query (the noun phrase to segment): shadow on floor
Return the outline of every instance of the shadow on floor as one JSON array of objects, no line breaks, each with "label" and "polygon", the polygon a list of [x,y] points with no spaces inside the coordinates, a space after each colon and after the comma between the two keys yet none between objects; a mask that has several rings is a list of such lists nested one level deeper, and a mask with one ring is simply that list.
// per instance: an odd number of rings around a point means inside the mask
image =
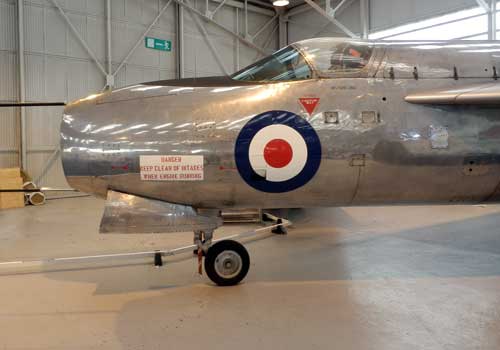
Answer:
[{"label": "shadow on floor", "polygon": [[[355,221],[340,210],[335,210],[334,216],[331,209],[323,212],[327,217],[326,221],[309,220],[305,211],[295,211],[295,227],[285,236],[273,236],[267,239],[251,242],[246,245],[251,255],[251,267],[245,283],[264,281],[364,280],[389,278],[402,279],[428,277],[455,277],[500,276],[500,216],[495,214],[392,233],[355,232]],[[169,263],[160,270],[150,266],[133,266],[45,273],[50,279],[96,283],[96,293],[115,293],[176,287],[199,283],[210,284],[206,277],[200,278],[196,272],[196,259]],[[333,222],[342,222],[354,230],[350,233],[338,233]]]}]

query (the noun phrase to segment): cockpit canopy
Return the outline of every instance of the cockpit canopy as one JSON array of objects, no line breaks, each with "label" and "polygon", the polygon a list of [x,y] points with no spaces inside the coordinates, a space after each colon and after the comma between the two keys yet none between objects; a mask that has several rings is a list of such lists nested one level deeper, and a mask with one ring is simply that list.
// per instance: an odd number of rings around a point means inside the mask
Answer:
[{"label": "cockpit canopy", "polygon": [[373,47],[370,43],[359,41],[348,41],[328,38],[306,40],[290,45],[259,61],[233,74],[231,79],[242,81],[268,82],[279,81],[293,81],[310,79],[315,77],[320,78],[339,77],[355,77],[367,68],[373,53]]}]

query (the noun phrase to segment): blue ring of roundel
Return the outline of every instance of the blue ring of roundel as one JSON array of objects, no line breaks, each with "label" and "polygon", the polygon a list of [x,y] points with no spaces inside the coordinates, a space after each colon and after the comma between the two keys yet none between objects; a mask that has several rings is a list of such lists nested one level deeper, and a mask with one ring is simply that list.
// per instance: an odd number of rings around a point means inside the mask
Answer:
[{"label": "blue ring of roundel", "polygon": [[[248,185],[260,191],[271,193],[281,193],[294,190],[304,185],[312,179],[316,173],[321,163],[321,144],[317,133],[307,120],[289,111],[274,110],[262,113],[256,116],[247,122],[241,130],[237,138],[235,146],[235,157],[236,165],[240,175]],[[250,163],[249,154],[249,149],[251,141],[258,131],[268,126],[276,124],[285,125],[290,127],[297,131],[303,138],[306,144],[308,153],[306,164],[299,174],[288,180],[280,182],[272,182],[257,174],[253,169]]]}]

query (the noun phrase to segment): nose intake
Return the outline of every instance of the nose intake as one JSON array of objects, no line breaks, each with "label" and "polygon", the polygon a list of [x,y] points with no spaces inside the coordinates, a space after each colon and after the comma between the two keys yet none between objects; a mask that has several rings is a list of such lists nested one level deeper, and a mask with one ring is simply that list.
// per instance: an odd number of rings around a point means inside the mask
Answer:
[{"label": "nose intake", "polygon": [[96,193],[93,189],[89,168],[88,148],[89,142],[86,130],[88,122],[85,117],[95,103],[89,102],[75,102],[66,107],[63,114],[60,130],[60,144],[62,165],[65,176],[68,183],[72,188],[88,193]]}]

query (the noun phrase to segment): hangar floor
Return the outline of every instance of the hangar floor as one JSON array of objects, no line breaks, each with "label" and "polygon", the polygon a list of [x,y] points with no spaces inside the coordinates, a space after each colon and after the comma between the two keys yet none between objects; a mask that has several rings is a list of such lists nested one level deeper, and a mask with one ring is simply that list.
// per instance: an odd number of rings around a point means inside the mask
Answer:
[{"label": "hangar floor", "polygon": [[[500,206],[422,207],[341,208],[295,211],[291,214],[295,224],[287,236],[273,236],[247,244],[252,260],[250,273],[242,285],[226,288],[215,287],[195,274],[195,259],[173,262],[160,269],[149,266],[129,266],[14,275],[0,272],[0,349],[155,349],[226,348],[249,349],[263,348],[284,349],[500,349]],[[0,211],[0,261],[30,258],[163,248],[188,244],[192,237],[188,234],[140,236],[136,235],[100,236],[96,233],[104,201],[88,197],[49,201],[46,206]],[[239,231],[243,227],[233,225],[222,228],[225,234]]]}]

